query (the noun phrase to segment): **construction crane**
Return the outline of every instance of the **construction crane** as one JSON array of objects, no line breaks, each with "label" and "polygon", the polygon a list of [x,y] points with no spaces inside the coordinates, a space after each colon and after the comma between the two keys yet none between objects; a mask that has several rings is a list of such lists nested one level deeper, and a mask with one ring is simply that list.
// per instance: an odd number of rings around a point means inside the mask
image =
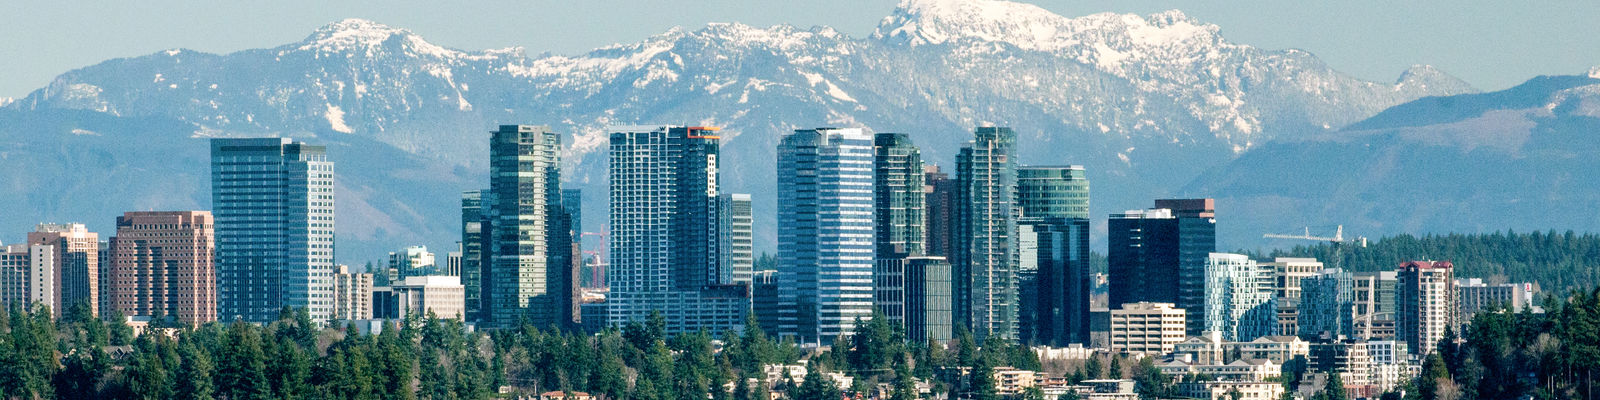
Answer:
[{"label": "construction crane", "polygon": [[1262,236],[1265,238],[1306,240],[1317,241],[1324,241],[1339,244],[1353,243],[1358,245],[1363,248],[1367,247],[1367,238],[1358,236],[1348,240],[1343,237],[1343,225],[1337,225],[1336,231],[1333,237],[1312,236],[1308,227],[1304,227],[1304,233],[1300,235],[1280,234],[1273,234],[1269,233]]},{"label": "construction crane", "polygon": [[608,248],[607,238],[609,234],[609,230],[606,226],[602,226],[601,232],[584,232],[580,234],[580,238],[593,236],[598,238],[599,242],[599,250],[583,250],[582,254],[591,258],[594,262],[586,266],[589,267],[590,278],[589,283],[592,288],[606,288],[606,270],[608,266],[603,258]]},{"label": "construction crane", "polygon": [[1356,245],[1363,248],[1367,247],[1367,238],[1362,236],[1346,239],[1343,234],[1343,225],[1337,225],[1335,233],[1332,237],[1316,236],[1312,235],[1310,231],[1310,227],[1305,227],[1303,233],[1299,235],[1287,234],[1274,234],[1270,233],[1262,235],[1264,238],[1302,240],[1319,241],[1332,243],[1334,247],[1333,256],[1331,263],[1333,268],[1343,268],[1342,261],[1343,263],[1344,255],[1350,245]]}]

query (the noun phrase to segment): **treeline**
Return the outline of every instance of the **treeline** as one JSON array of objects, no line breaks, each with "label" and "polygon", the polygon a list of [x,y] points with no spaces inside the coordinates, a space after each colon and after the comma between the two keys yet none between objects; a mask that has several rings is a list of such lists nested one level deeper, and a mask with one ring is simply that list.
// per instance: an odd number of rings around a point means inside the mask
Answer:
[{"label": "treeline", "polygon": [[1564,300],[1547,299],[1544,314],[1499,312],[1478,313],[1460,336],[1450,331],[1423,364],[1421,376],[1403,388],[1406,396],[1397,392],[1384,395],[1385,400],[1413,399],[1428,400],[1517,399],[1596,399],[1600,378],[1600,289],[1575,292]]},{"label": "treeline", "polygon": [[1537,282],[1546,293],[1563,293],[1570,290],[1600,286],[1600,235],[1550,232],[1519,233],[1508,231],[1489,234],[1405,235],[1387,237],[1370,243],[1365,249],[1352,244],[1336,245],[1327,243],[1273,251],[1266,257],[1314,257],[1331,267],[1338,261],[1343,268],[1352,271],[1375,271],[1392,270],[1402,262],[1416,260],[1451,261],[1455,268],[1457,277],[1472,277],[1490,280],[1503,278],[1511,282]]},{"label": "treeline", "polygon": [[[839,338],[834,351],[804,352],[792,342],[772,340],[751,321],[743,332],[724,332],[719,343],[706,332],[666,335],[661,317],[592,335],[524,325],[516,329],[467,332],[459,320],[414,316],[387,325],[377,334],[362,334],[355,325],[318,328],[303,310],[284,308],[277,320],[267,324],[209,323],[196,328],[157,324],[150,331],[134,339],[132,330],[118,318],[106,323],[78,306],[61,318],[52,318],[48,307],[0,309],[0,398],[37,399],[481,399],[556,391],[589,393],[603,399],[674,400],[763,400],[774,389],[798,400],[837,400],[843,394],[826,375],[837,372],[854,379],[848,391],[868,394],[887,387],[888,396],[897,400],[917,399],[916,380],[930,381],[935,392],[982,399],[996,399],[989,371],[1002,366],[1039,370],[1041,365],[1030,349],[994,338],[980,347],[968,333],[949,344],[908,342],[903,330],[881,318],[860,322],[859,334]],[[766,375],[763,365],[799,363],[803,358],[809,362],[806,376]]]}]

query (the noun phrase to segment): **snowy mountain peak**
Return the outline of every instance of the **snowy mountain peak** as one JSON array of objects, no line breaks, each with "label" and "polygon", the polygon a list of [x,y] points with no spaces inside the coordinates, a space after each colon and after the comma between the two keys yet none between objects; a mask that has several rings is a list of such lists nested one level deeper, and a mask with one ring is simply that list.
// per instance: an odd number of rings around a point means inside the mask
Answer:
[{"label": "snowy mountain peak", "polygon": [[0,108],[2,108],[15,102],[15,99],[11,97],[0,97]]},{"label": "snowy mountain peak", "polygon": [[316,51],[324,53],[339,53],[359,51],[365,51],[368,56],[373,55],[377,50],[389,45],[399,45],[403,49],[417,55],[441,58],[458,58],[468,56],[463,52],[450,49],[430,43],[408,30],[389,26],[369,20],[357,18],[348,18],[324,26],[316,30],[299,45],[298,49],[304,51]]},{"label": "snowy mountain peak", "polygon": [[1596,79],[1600,79],[1600,66],[1592,67],[1588,72],[1588,77]]},{"label": "snowy mountain peak", "polygon": [[1025,50],[1059,52],[1077,47],[1108,43],[1113,47],[1167,47],[1193,41],[1205,43],[1217,41],[1218,26],[1196,22],[1177,9],[1149,15],[1104,13],[1075,18],[1064,17],[1034,5],[1000,0],[904,0],[879,26],[871,36],[877,40],[912,46],[974,40],[1009,43]]},{"label": "snowy mountain peak", "polygon": [[1421,89],[1438,90],[1445,93],[1467,93],[1476,91],[1470,84],[1457,78],[1445,73],[1430,65],[1413,65],[1403,72],[1396,82],[1395,89]]}]

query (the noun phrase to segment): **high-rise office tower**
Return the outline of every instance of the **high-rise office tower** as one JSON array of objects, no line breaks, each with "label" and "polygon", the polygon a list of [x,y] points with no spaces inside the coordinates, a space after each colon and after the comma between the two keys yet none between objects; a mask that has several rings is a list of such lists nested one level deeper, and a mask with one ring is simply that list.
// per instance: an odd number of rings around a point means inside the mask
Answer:
[{"label": "high-rise office tower", "polygon": [[925,343],[931,340],[942,342],[952,339],[952,316],[950,306],[950,264],[942,257],[910,256],[895,258],[879,258],[874,272],[876,305],[886,318],[899,323],[905,328],[908,340],[919,343]]},{"label": "high-rise office tower", "polygon": [[1019,326],[1020,337],[1024,342],[1055,346],[1065,346],[1070,343],[1089,343],[1090,285],[1089,278],[1089,183],[1081,166],[1025,167],[1018,170],[1018,257],[1020,304]]},{"label": "high-rise office tower", "polygon": [[720,234],[719,257],[721,265],[719,269],[719,281],[750,285],[754,260],[753,245],[753,214],[750,194],[736,193],[724,193],[719,196],[720,206]]},{"label": "high-rise office tower", "polygon": [[1220,331],[1224,340],[1242,342],[1250,341],[1276,332],[1276,311],[1272,281],[1272,273],[1244,255],[1220,253],[1209,253],[1207,259],[1202,291],[1204,295],[1203,331]]},{"label": "high-rise office tower", "polygon": [[468,321],[481,321],[485,318],[481,313],[483,306],[481,301],[482,283],[482,266],[486,261],[484,248],[487,238],[484,228],[483,195],[485,191],[479,190],[463,191],[461,198],[461,257],[460,274],[464,290],[466,317]]},{"label": "high-rise office tower", "polygon": [[957,210],[952,264],[954,269],[957,317],[980,341],[991,334],[1010,339],[1017,338],[1018,296],[1016,240],[1017,224],[1015,193],[1017,189],[1017,161],[1015,157],[1016,135],[1009,127],[980,127],[975,130],[975,137],[957,154]]},{"label": "high-rise office tower", "polygon": [[819,128],[798,130],[782,139],[777,149],[778,263],[781,309],[779,317],[779,333],[803,343],[830,343],[837,336],[854,332],[854,319],[870,317],[873,305],[874,232],[873,217],[873,138],[858,128]]},{"label": "high-rise office tower", "polygon": [[314,321],[325,321],[332,317],[332,277],[335,236],[334,162],[329,161],[325,148],[285,138],[259,138],[255,139],[211,139],[213,214],[215,218],[216,260],[219,320],[228,321],[239,319],[252,322],[267,322],[274,319],[283,306],[305,307]]},{"label": "high-rise office tower", "polygon": [[360,320],[373,318],[371,299],[374,281],[372,274],[353,271],[346,265],[338,265],[335,270],[334,277],[334,319],[341,320]]},{"label": "high-rise office tower", "polygon": [[107,304],[124,314],[142,316],[165,315],[185,324],[196,325],[216,320],[216,278],[214,266],[214,228],[212,214],[207,211],[182,211],[178,212],[128,212],[117,219],[117,233],[111,240],[107,271]]},{"label": "high-rise office tower", "polygon": [[1453,277],[1453,265],[1449,262],[1412,261],[1401,264],[1397,270],[1397,281],[1395,289],[1395,303],[1396,339],[1405,342],[1412,354],[1425,355],[1435,350],[1438,341],[1442,339],[1447,328],[1459,332]]},{"label": "high-rise office tower", "polygon": [[388,253],[388,268],[391,273],[389,282],[398,282],[409,276],[422,276],[439,274],[435,254],[427,250],[426,246],[408,246],[397,251]]},{"label": "high-rise office tower", "polygon": [[1337,340],[1341,337],[1356,339],[1355,322],[1357,316],[1354,301],[1354,282],[1350,273],[1338,268],[1322,269],[1316,274],[1299,280],[1300,299],[1298,301],[1298,335],[1305,338],[1327,338]]},{"label": "high-rise office tower", "polygon": [[691,332],[704,329],[715,334],[742,327],[750,306],[749,287],[735,282],[735,271],[723,271],[722,247],[724,226],[719,177],[720,138],[712,127],[634,126],[612,128],[610,139],[610,206],[608,318],[613,326],[644,320],[657,310],[666,318],[668,333]]},{"label": "high-rise office tower", "polygon": [[569,284],[571,280],[571,239],[567,213],[561,202],[560,165],[561,144],[559,135],[545,126],[502,125],[492,135],[490,149],[490,188],[483,200],[487,226],[486,264],[481,267],[480,284],[481,318],[488,326],[509,327],[524,319],[536,326],[568,326],[575,320],[572,313],[574,290]]},{"label": "high-rise office tower", "polygon": [[[1186,199],[1182,200],[1156,200],[1154,209],[1136,210],[1111,215],[1108,225],[1108,264],[1110,279],[1109,301],[1112,307],[1125,303],[1145,301],[1174,303],[1192,316],[1204,315],[1204,287],[1207,258],[1216,248],[1214,200],[1210,199]],[[1190,318],[1188,332],[1192,337],[1201,334],[1204,318]]]},{"label": "high-rise office tower", "polygon": [[874,136],[874,195],[875,249],[879,257],[887,257],[893,254],[920,255],[925,254],[926,224],[923,165],[918,147],[912,143],[908,135],[901,133],[879,133]]},{"label": "high-rise office tower", "polygon": [[930,256],[951,257],[955,231],[954,227],[957,204],[955,200],[957,189],[956,181],[952,179],[936,165],[928,164],[924,166],[924,193],[926,212],[925,228],[927,237],[925,241],[925,253]]},{"label": "high-rise office tower", "polygon": [[100,287],[99,276],[100,267],[98,234],[88,231],[84,224],[38,224],[34,232],[27,234],[27,243],[33,245],[44,245],[53,246],[53,284],[57,294],[50,304],[55,315],[59,316],[70,307],[80,304],[89,307],[92,315],[99,315],[100,297]]}]

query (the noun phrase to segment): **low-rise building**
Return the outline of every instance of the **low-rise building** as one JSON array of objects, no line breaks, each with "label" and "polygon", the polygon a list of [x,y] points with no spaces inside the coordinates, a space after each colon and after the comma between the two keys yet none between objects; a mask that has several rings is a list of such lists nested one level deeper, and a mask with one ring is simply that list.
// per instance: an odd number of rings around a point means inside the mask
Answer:
[{"label": "low-rise building", "polygon": [[1532,304],[1533,294],[1533,285],[1529,283],[1511,283],[1489,284],[1478,278],[1456,279],[1455,284],[1457,305],[1459,310],[1457,314],[1464,323],[1469,322],[1476,313],[1495,307],[1513,312],[1520,312],[1525,308]]},{"label": "low-rise building", "polygon": [[1173,354],[1186,357],[1189,362],[1200,364],[1220,364],[1225,362],[1223,347],[1224,343],[1221,339],[1221,333],[1217,331],[1208,331],[1199,336],[1190,337],[1182,342],[1175,345]]},{"label": "low-rise building", "polygon": [[1175,386],[1180,397],[1196,399],[1221,400],[1231,400],[1235,398],[1234,393],[1238,394],[1237,398],[1244,400],[1277,400],[1283,395],[1284,389],[1283,384],[1275,382],[1253,381],[1248,382],[1228,381],[1210,381],[1208,382],[1193,382],[1181,383]]},{"label": "low-rise building", "polygon": [[437,275],[428,276],[411,276],[385,290],[373,289],[374,318],[403,318],[412,313],[425,315],[430,312],[439,318],[450,318],[461,319],[465,312],[464,287],[460,284],[460,277]]},{"label": "low-rise building", "polygon": [[1229,343],[1227,347],[1242,359],[1257,359],[1270,360],[1280,365],[1284,364],[1298,356],[1307,356],[1310,351],[1310,343],[1295,336],[1265,336],[1246,342]]},{"label": "low-rise building", "polygon": [[1036,386],[1036,381],[1037,375],[1035,371],[1018,369],[1009,367],[998,367],[993,369],[993,375],[996,393],[1002,395],[1018,395],[1024,392],[1028,388]]},{"label": "low-rise building", "polygon": [[1129,353],[1164,354],[1172,352],[1176,345],[1186,339],[1186,311],[1170,303],[1139,302],[1124,304],[1118,309],[1111,311],[1110,338],[1110,349],[1115,352]]},{"label": "low-rise building", "polygon": [[1317,343],[1311,344],[1311,352],[1309,358],[1309,366],[1311,371],[1334,373],[1339,373],[1342,381],[1346,387],[1353,391],[1362,390],[1369,385],[1371,376],[1371,360],[1367,351],[1367,343],[1363,342],[1346,340],[1338,340],[1328,343]]},{"label": "low-rise building", "polygon": [[1177,382],[1187,376],[1205,376],[1215,380],[1232,381],[1262,381],[1281,376],[1282,372],[1282,366],[1269,360],[1250,360],[1240,359],[1227,364],[1214,364],[1192,363],[1175,360],[1157,365],[1163,374]]},{"label": "low-rise building", "polygon": [[1083,380],[1080,387],[1088,390],[1078,392],[1080,399],[1091,400],[1139,400],[1140,396],[1135,391],[1135,381],[1128,379],[1105,379],[1103,380]]}]

